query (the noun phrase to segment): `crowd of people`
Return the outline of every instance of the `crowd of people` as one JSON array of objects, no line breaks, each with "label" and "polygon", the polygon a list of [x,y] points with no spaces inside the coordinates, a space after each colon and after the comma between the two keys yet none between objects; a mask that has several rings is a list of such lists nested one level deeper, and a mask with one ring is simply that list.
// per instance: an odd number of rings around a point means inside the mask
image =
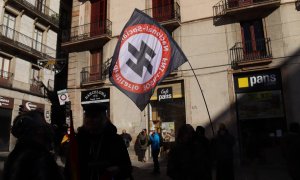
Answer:
[{"label": "crowd of people", "polygon": [[[46,122],[42,113],[36,110],[24,113],[16,117],[13,123],[11,132],[18,139],[14,149],[9,155],[4,167],[3,176],[3,180],[17,180],[21,179],[28,180],[69,180],[74,179],[83,180],[120,180],[133,179],[132,174],[132,166],[128,151],[132,140],[131,135],[124,130],[119,136],[117,133],[117,128],[112,124],[107,115],[107,110],[105,106],[98,104],[84,105],[85,114],[83,125],[79,127],[75,139],[76,144],[64,146],[64,155],[66,160],[64,170],[60,169],[56,162],[55,154],[53,150],[53,141],[54,133],[50,125]],[[216,136],[209,140],[205,135],[205,128],[201,126],[197,126],[196,130],[189,124],[185,124],[179,128],[176,134],[176,140],[173,146],[169,150],[167,158],[167,174],[171,179],[178,180],[184,179],[189,180],[212,180],[212,168],[216,169],[216,180],[234,180],[234,154],[233,150],[235,143],[235,139],[229,132],[225,124],[220,124]],[[153,160],[153,173],[160,174],[159,154],[163,145],[163,138],[156,129],[148,134],[145,128],[138,135],[134,144],[134,149],[139,162],[146,162],[145,153],[149,146]],[[300,157],[298,152],[300,151],[300,128],[298,123],[292,123],[289,129],[289,133],[283,138],[284,142],[283,149],[286,158],[289,171],[293,180],[300,179],[299,167]],[[71,154],[76,156],[67,156]],[[74,166],[75,162],[78,166]]]}]

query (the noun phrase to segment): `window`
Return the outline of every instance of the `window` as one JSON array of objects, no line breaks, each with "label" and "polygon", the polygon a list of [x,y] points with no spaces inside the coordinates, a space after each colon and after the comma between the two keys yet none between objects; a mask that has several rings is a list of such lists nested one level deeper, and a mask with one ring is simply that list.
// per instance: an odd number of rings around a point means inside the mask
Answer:
[{"label": "window", "polygon": [[33,44],[33,48],[39,51],[42,51],[42,45],[43,35],[43,31],[37,28],[36,27],[34,31],[34,35],[33,40],[34,38]]},{"label": "window", "polygon": [[91,2],[91,25],[90,29],[91,36],[101,35],[101,34],[105,33],[106,28],[107,8],[107,0],[94,0],[92,1]]},{"label": "window", "polygon": [[158,21],[165,21],[170,19],[173,18],[174,6],[174,0],[152,0],[153,14],[153,18],[157,20]]},{"label": "window", "polygon": [[2,25],[3,30],[2,28],[3,35],[11,39],[13,39],[14,35],[15,24],[16,20],[16,16],[13,15],[7,12],[4,13],[3,27]]},{"label": "window", "polygon": [[0,78],[4,79],[8,79],[9,78],[10,64],[10,59],[0,56]]},{"label": "window", "polygon": [[40,69],[38,67],[34,66],[32,66],[31,73],[31,79],[34,81],[39,81],[40,79]]},{"label": "window", "polygon": [[39,11],[43,13],[45,13],[45,3],[46,5],[45,0],[36,0],[36,6]]},{"label": "window", "polygon": [[97,50],[95,51],[91,51],[90,68],[90,81],[92,81],[101,80],[102,78],[102,51]]},{"label": "window", "polygon": [[263,26],[261,18],[260,20],[249,21],[245,22],[241,22],[241,30],[243,42],[244,54],[247,56],[257,56],[262,53],[265,53],[266,51],[266,42],[265,40]]}]

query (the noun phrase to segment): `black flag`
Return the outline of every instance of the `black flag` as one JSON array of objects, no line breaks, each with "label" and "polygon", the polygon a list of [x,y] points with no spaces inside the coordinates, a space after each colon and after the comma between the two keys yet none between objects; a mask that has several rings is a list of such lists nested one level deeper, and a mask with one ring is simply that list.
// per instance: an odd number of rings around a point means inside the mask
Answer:
[{"label": "black flag", "polygon": [[180,48],[167,31],[162,26],[140,10],[135,9],[131,17],[125,26],[121,33],[113,55],[109,72],[109,78],[113,85],[114,85],[129,97],[137,106],[141,110],[143,110],[149,102],[156,86],[175,69],[188,60]]}]

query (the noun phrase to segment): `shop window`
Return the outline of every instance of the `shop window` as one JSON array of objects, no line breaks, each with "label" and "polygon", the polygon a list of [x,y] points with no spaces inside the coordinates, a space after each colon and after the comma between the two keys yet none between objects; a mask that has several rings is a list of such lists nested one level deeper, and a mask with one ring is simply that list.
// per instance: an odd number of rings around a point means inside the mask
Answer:
[{"label": "shop window", "polygon": [[0,152],[4,152],[9,151],[10,131],[11,119],[12,114],[12,110],[8,109],[0,108]]}]

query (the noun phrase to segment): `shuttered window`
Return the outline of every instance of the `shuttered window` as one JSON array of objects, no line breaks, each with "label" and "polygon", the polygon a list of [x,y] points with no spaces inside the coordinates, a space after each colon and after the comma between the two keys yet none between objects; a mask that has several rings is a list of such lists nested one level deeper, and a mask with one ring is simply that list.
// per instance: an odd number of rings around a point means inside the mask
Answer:
[{"label": "shuttered window", "polygon": [[91,1],[91,27],[90,25],[91,31],[91,36],[94,36],[103,34],[106,32],[106,28],[107,10],[107,0],[95,0]]}]

